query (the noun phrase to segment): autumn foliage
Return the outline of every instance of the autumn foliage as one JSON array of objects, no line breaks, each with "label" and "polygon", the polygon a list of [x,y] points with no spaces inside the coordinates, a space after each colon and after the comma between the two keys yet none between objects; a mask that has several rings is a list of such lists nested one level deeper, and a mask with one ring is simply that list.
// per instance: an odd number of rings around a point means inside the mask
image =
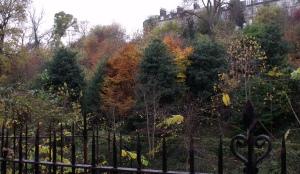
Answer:
[{"label": "autumn foliage", "polygon": [[104,110],[113,112],[113,114],[117,114],[123,116],[134,106],[135,102],[134,95],[135,81],[139,63],[141,55],[135,45],[131,44],[127,44],[122,48],[112,57],[108,60],[107,65],[107,76],[104,82],[104,86],[101,92],[101,96],[103,99],[103,108]]},{"label": "autumn foliage", "polygon": [[171,53],[175,58],[175,62],[177,66],[178,70],[177,79],[178,82],[183,83],[186,81],[186,72],[187,66],[191,65],[190,64],[190,60],[189,62],[188,57],[193,51],[193,48],[191,47],[183,47],[183,44],[181,39],[177,37],[173,37],[169,35],[164,37],[164,42]]},{"label": "autumn foliage", "polygon": [[118,49],[120,49],[125,42],[124,39],[124,33],[120,27],[119,25],[113,24],[114,25],[104,26],[98,26],[92,29],[87,37],[84,39],[83,44],[83,48],[86,56],[83,63],[87,68],[91,68],[94,69],[99,62],[100,59],[105,57],[109,57],[113,55]]}]

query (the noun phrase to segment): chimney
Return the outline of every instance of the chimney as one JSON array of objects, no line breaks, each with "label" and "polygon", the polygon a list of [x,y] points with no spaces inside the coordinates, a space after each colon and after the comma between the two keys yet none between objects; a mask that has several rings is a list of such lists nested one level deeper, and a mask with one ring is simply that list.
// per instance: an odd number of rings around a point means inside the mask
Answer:
[{"label": "chimney", "polygon": [[179,14],[183,13],[183,8],[179,6],[177,6],[177,13]]},{"label": "chimney", "polygon": [[166,9],[162,8],[160,10],[160,17],[161,19],[165,19],[166,17]]}]

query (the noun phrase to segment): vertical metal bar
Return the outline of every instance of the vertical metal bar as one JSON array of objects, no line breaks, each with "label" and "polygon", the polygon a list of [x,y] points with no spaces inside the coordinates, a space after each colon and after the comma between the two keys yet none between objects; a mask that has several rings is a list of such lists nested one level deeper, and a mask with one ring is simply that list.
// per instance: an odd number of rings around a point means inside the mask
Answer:
[{"label": "vertical metal bar", "polygon": [[2,174],[4,173],[6,174],[6,152],[4,152],[4,149],[6,149],[5,144],[4,145],[5,137],[4,139],[5,135],[5,121],[3,121],[2,125],[1,140],[1,149],[0,156],[3,157],[3,160],[1,164],[1,172]]},{"label": "vertical metal bar", "polygon": [[140,136],[138,132],[137,139],[137,161],[138,167],[137,168],[138,172],[136,173],[141,173],[142,164],[141,159],[141,147]]},{"label": "vertical metal bar", "polygon": [[[84,123],[83,138],[83,144],[84,142],[83,149],[83,154],[84,152],[83,156],[84,160],[84,164],[87,164],[88,146],[88,142],[87,127],[87,120],[85,112],[83,115]],[[86,171],[85,172],[86,174]]]},{"label": "vertical metal bar", "polygon": [[117,168],[117,152],[116,137],[114,132],[113,137],[113,167],[116,168]]},{"label": "vertical metal bar", "polygon": [[[26,120],[25,129],[25,152],[24,156],[25,155],[24,157],[27,161],[28,157],[28,125]],[[28,166],[26,162],[25,164],[25,174],[29,173],[28,172]]]},{"label": "vertical metal bar", "polygon": [[119,143],[119,166],[123,165],[122,164],[122,135],[120,132]]},{"label": "vertical metal bar", "polygon": [[[64,146],[64,140],[63,129],[63,125],[61,122],[60,127],[60,141],[61,139],[60,143],[61,147],[60,150],[60,155],[61,157],[60,162],[63,163],[63,158],[64,152],[63,154]],[[60,173],[63,174],[63,166],[61,166],[60,169]]]},{"label": "vertical metal bar", "polygon": [[247,152],[247,159],[245,171],[246,174],[255,174],[259,171],[258,170],[256,167],[256,162],[254,150],[254,144],[255,146],[254,140],[255,142],[254,132],[253,132],[255,127],[256,121],[256,117],[252,103],[248,100],[245,106],[245,111],[244,109],[243,117],[244,123],[247,129],[247,143],[248,147]]},{"label": "vertical metal bar", "polygon": [[95,149],[96,144],[95,141],[95,131],[93,126],[92,139],[92,159],[91,163],[92,169],[92,174],[96,174],[96,168],[95,170],[96,164]]},{"label": "vertical metal bar", "polygon": [[52,165],[53,170],[52,174],[56,174],[57,172],[57,163],[56,165],[57,161],[57,145],[56,134],[56,130],[54,127],[53,132],[53,156],[52,154],[53,160],[53,167]]},{"label": "vertical metal bar", "polygon": [[163,172],[163,173],[167,173],[167,153],[166,142],[165,137],[163,137],[162,148],[162,162],[163,170],[162,168]]},{"label": "vertical metal bar", "polygon": [[75,174],[76,170],[75,166],[76,160],[76,156],[75,152],[76,154],[75,139],[75,133],[74,122],[72,125],[72,138],[71,142],[72,140],[71,145],[71,156],[72,170],[72,174]]},{"label": "vertical metal bar", "polygon": [[19,174],[22,174],[23,168],[23,156],[22,141],[22,125],[20,128],[19,141],[18,146],[19,144],[19,166],[18,164],[19,169],[17,170],[19,170]]},{"label": "vertical metal bar", "polygon": [[190,138],[190,142],[189,157],[190,171],[191,174],[193,174],[195,173],[194,164],[194,141],[192,135]]},{"label": "vertical metal bar", "polygon": [[0,152],[1,157],[3,157],[2,154],[4,146],[4,141],[5,131],[4,133],[5,129],[5,121],[3,121],[2,125],[1,138],[1,154]]},{"label": "vertical metal bar", "polygon": [[256,168],[256,163],[254,151],[254,138],[253,131],[251,130],[249,130],[248,138],[247,143],[248,141],[248,148],[247,157],[248,161],[246,167],[246,173],[249,174],[256,174],[258,172]]},{"label": "vertical metal bar", "polygon": [[111,143],[110,132],[108,132],[107,142],[109,143],[107,143],[108,147],[108,153],[107,156],[108,162],[111,166],[111,148],[110,147]]},{"label": "vertical metal bar", "polygon": [[[15,156],[16,152],[16,123],[14,120],[13,127],[13,160],[16,158],[16,154]],[[12,174],[15,174],[16,164],[14,160],[13,163],[13,165]]]},{"label": "vertical metal bar", "polygon": [[34,166],[35,174],[40,174],[39,167],[39,128],[40,126],[39,123],[36,131],[35,144],[35,162]]},{"label": "vertical metal bar", "polygon": [[[50,123],[49,132],[49,155],[48,153],[49,157],[49,161],[52,161],[52,123]],[[50,165],[46,167],[48,167],[48,171],[50,174],[52,170],[52,166]]]},{"label": "vertical metal bar", "polygon": [[221,134],[220,139],[218,153],[218,174],[223,174],[223,141],[222,136]]},{"label": "vertical metal bar", "polygon": [[281,153],[281,174],[285,174],[287,173],[286,158],[286,147],[285,136],[284,134],[282,138]]},{"label": "vertical metal bar", "polygon": [[[6,174],[7,172],[7,156],[8,150],[7,152],[8,144],[8,129],[6,129],[6,135],[6,139],[3,145],[3,152],[2,150],[3,155],[1,156],[3,156],[3,160],[1,166],[1,174]],[[3,129],[3,133],[5,130],[5,129]]]},{"label": "vertical metal bar", "polygon": [[100,162],[99,155],[99,128],[97,125],[96,136],[96,163],[99,163]]}]

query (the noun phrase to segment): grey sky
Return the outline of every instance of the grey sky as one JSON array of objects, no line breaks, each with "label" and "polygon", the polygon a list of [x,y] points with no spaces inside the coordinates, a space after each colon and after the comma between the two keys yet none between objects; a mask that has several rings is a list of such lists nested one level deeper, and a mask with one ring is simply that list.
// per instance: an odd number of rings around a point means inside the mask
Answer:
[{"label": "grey sky", "polygon": [[41,11],[42,8],[44,12],[43,28],[50,28],[53,24],[54,14],[60,11],[64,11],[67,13],[71,14],[75,17],[80,21],[88,21],[90,26],[99,25],[105,25],[113,23],[118,23],[122,25],[126,30],[128,34],[131,34],[138,30],[142,30],[142,23],[148,16],[153,15],[158,15],[160,8],[165,8],[169,11],[175,9],[178,5],[182,5],[182,0],[33,0],[33,6],[37,11]]}]

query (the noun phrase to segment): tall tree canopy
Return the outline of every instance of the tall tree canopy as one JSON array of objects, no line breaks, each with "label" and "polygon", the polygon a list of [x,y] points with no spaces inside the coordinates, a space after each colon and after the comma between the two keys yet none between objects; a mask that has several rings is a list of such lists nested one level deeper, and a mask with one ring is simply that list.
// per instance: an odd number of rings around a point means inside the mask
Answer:
[{"label": "tall tree canopy", "polygon": [[54,22],[53,35],[54,43],[55,47],[58,47],[61,43],[61,39],[66,33],[69,28],[72,27],[75,29],[77,29],[77,19],[73,17],[73,15],[65,13],[66,12],[61,11],[61,12],[56,13],[54,17]]},{"label": "tall tree canopy", "polygon": [[14,36],[18,31],[20,29],[14,26],[18,26],[19,22],[23,22],[26,18],[26,10],[29,5],[31,1],[29,0],[0,0],[0,54],[4,54],[5,44],[5,40],[11,38],[9,37],[14,37]]},{"label": "tall tree canopy", "polygon": [[125,33],[123,29],[118,25],[116,24],[111,24],[113,25],[105,26],[97,26],[91,29],[91,30],[86,38],[84,39],[83,43],[83,47],[85,54],[85,59],[84,57],[83,63],[87,68],[91,69],[95,69],[96,66],[101,58],[106,57],[111,57],[114,53],[115,52],[120,49],[125,42]]}]

